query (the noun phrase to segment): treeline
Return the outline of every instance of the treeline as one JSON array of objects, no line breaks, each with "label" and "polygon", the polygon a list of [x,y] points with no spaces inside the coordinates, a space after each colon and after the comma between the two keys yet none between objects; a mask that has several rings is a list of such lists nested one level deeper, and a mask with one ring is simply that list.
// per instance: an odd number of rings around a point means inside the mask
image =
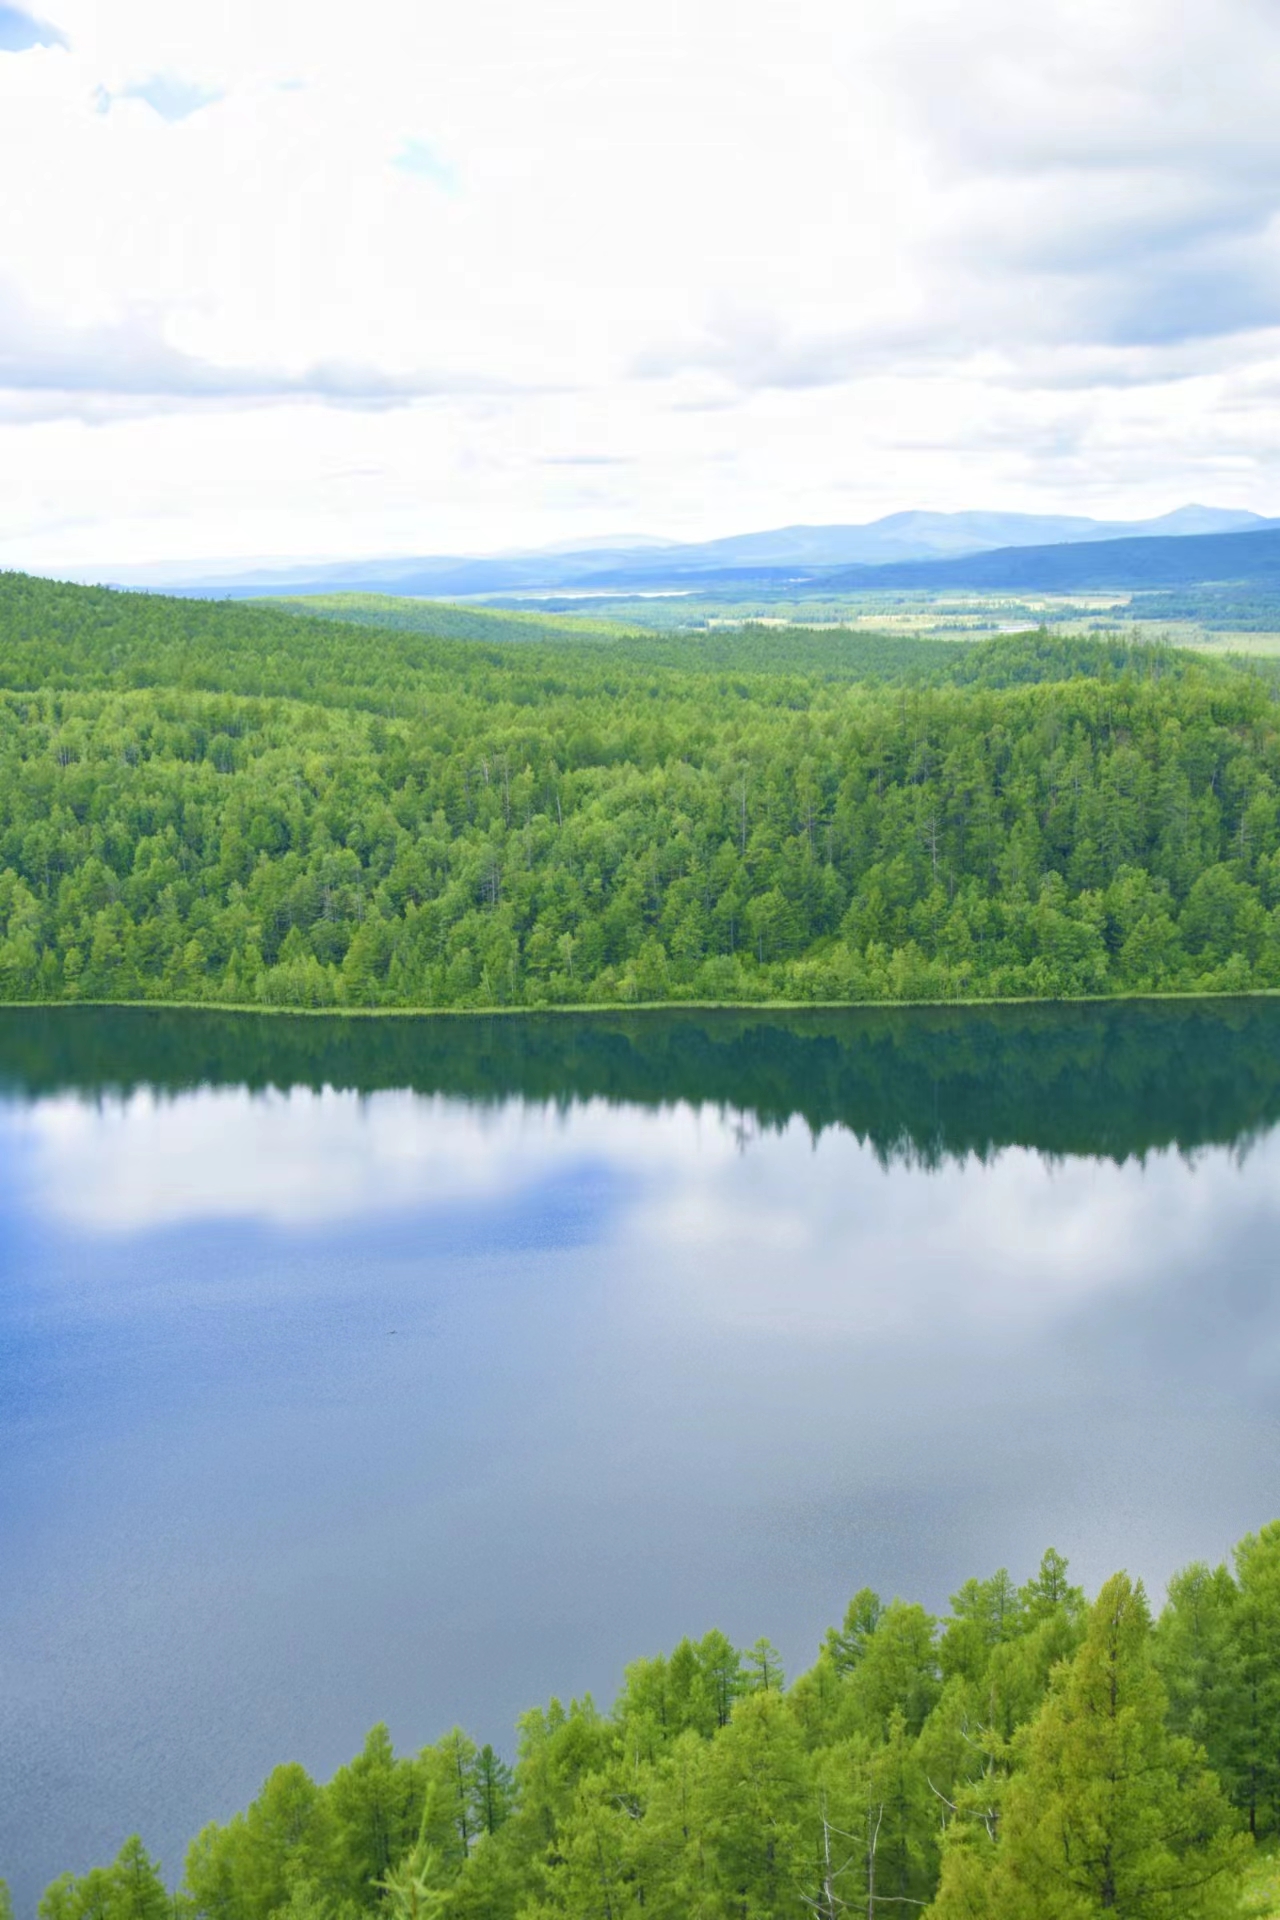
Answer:
[{"label": "treeline", "polygon": [[195,1001],[307,1007],[494,1007],[665,1001],[868,1001],[1250,989],[1280,985],[1280,737],[1275,680],[1165,650],[1038,636],[947,648],[947,678],[893,685],[816,673],[645,665],[624,645],[478,644],[299,620],[282,612],[63,587],[0,577],[0,865],[0,999]]},{"label": "treeline", "polygon": [[1232,1568],[1195,1565],[1176,1577],[1154,1625],[1141,1586],[1117,1574],[1089,1607],[1054,1551],[1021,1588],[1004,1572],[963,1585],[941,1622],[918,1606],[859,1591],[810,1670],[788,1687],[769,1641],[741,1652],[719,1632],[631,1666],[613,1711],[604,1715],[587,1699],[531,1712],[521,1720],[514,1768],[457,1729],[415,1756],[396,1758],[384,1728],[323,1787],[296,1764],[278,1767],[244,1815],[206,1827],[189,1848],[183,1893],[172,1903],[139,1839],[128,1840],[114,1866],[54,1882],[39,1907],[44,1920],[361,1920],[625,1920],[775,1920],[924,1911],[937,1920],[1207,1920],[1237,1914],[1251,1843],[1280,1833],[1280,1522],[1241,1542]]},{"label": "treeline", "polygon": [[1138,619],[1194,623],[1210,631],[1280,633],[1280,594],[1273,588],[1232,584],[1195,586],[1165,591],[1149,591],[1134,596],[1128,611]]},{"label": "treeline", "polygon": [[[1123,672],[1154,679],[1185,671],[1195,661],[1165,646],[1112,636],[1088,637],[1049,633],[1029,608],[998,606],[962,610],[952,621],[936,620],[934,636],[822,626],[824,611],[837,620],[849,610],[800,604],[785,609],[785,625],[777,615],[705,609],[718,624],[688,626],[690,609],[684,601],[639,603],[644,619],[633,610],[615,616],[608,620],[576,613],[567,620],[516,610],[479,609],[384,595],[350,593],[257,604],[307,617],[403,634],[478,641],[608,647],[613,659],[634,667],[674,668],[682,671],[787,674],[832,681],[999,686]],[[966,635],[1007,622],[1010,615],[1025,615],[1028,631],[992,644],[959,643],[935,635],[944,625]],[[1276,663],[1264,657],[1251,663],[1256,671],[1273,678]],[[670,618],[660,622],[657,610],[666,605]]]},{"label": "treeline", "polygon": [[[631,603],[607,618],[586,616],[579,601],[560,608],[563,617],[521,609],[474,608],[386,595],[352,593],[258,602],[305,618],[437,638],[579,647],[608,647],[614,659],[625,659],[628,666],[815,676],[835,680],[874,680],[897,683],[950,678],[964,671],[964,653],[943,639],[825,627],[821,608],[790,610],[782,626],[764,603],[759,611],[686,608],[685,601]],[[708,612],[717,625],[704,624]]]}]

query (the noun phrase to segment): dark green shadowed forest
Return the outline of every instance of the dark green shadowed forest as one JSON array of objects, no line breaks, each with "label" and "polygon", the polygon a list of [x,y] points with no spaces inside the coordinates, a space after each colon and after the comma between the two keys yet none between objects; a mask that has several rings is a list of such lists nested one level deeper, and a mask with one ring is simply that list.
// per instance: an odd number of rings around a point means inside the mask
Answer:
[{"label": "dark green shadowed forest", "polygon": [[457,1728],[415,1756],[397,1757],[384,1727],[323,1787],[295,1763],[276,1768],[247,1812],[204,1828],[189,1848],[181,1893],[171,1897],[138,1837],[127,1840],[114,1865],[56,1881],[40,1903],[43,1920],[355,1920],[373,1914],[393,1920],[756,1920],[927,1912],[939,1920],[1211,1920],[1265,1909],[1243,1902],[1255,1845],[1280,1833],[1280,1522],[1239,1543],[1232,1567],[1195,1565],[1177,1576],[1154,1623],[1141,1585],[1117,1574],[1089,1606],[1055,1551],[1021,1587],[1004,1571],[964,1584],[941,1621],[917,1605],[858,1591],[810,1670],[788,1686],[769,1641],[739,1650],[717,1631],[631,1666],[612,1712],[556,1700],[520,1719],[514,1766]]},{"label": "dark green shadowed forest", "polygon": [[753,1129],[784,1129],[798,1117],[816,1137],[835,1127],[870,1145],[883,1161],[933,1166],[974,1156],[986,1161],[1008,1146],[1124,1161],[1174,1146],[1184,1154],[1214,1144],[1242,1151],[1280,1122],[1280,1005],[1269,998],[894,1009],[615,1009],[503,1017],[459,1014],[443,1022],[396,1016],[358,1021],[334,1014],[296,1021],[207,1008],[0,1008],[0,1095],[26,1101],[60,1095],[123,1100],[144,1089],[167,1098],[207,1087],[339,1089],[368,1095],[388,1088],[499,1106],[512,1099],[561,1106],[597,1100],[633,1107],[719,1106]]},{"label": "dark green shadowed forest", "polygon": [[0,997],[10,1001],[155,1000],[314,1008],[615,1006],[641,1002],[875,1001],[1237,991],[1280,986],[1280,710],[1275,676],[1158,647],[1033,635],[965,645],[758,628],[689,638],[429,608],[411,630],[352,625],[273,609],[77,588],[0,575]]}]

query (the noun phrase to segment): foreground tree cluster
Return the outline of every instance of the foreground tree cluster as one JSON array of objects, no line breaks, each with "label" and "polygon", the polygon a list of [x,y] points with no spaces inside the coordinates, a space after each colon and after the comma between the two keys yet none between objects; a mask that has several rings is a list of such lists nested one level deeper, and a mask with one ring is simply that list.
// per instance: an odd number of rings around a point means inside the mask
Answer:
[{"label": "foreground tree cluster", "polygon": [[[514,1768],[457,1729],[414,1757],[396,1758],[384,1728],[324,1787],[296,1764],[276,1768],[246,1813],[204,1830],[190,1847],[177,1912],[187,1920],[509,1920],[831,1920],[927,1912],[933,1920],[1221,1920],[1241,1913],[1240,1885],[1253,1840],[1280,1834],[1280,1521],[1241,1542],[1233,1570],[1196,1565],[1177,1577],[1154,1625],[1141,1586],[1117,1574],[1089,1608],[1054,1551],[1020,1589],[1005,1572],[964,1585],[941,1622],[918,1606],[858,1592],[812,1668],[789,1688],[767,1640],[742,1653],[718,1632],[632,1666],[612,1714],[598,1713],[589,1698],[525,1715]],[[175,1906],[136,1837],[111,1867],[54,1882],[41,1903],[41,1920],[167,1920]]]},{"label": "foreground tree cluster", "polygon": [[487,1007],[678,1000],[905,1000],[1280,987],[1280,710],[1275,679],[1165,651],[1035,637],[952,647],[798,637],[790,668],[785,636],[718,638],[719,664],[680,665],[676,642],[652,665],[644,641],[460,640],[296,618],[280,612],[103,593],[0,576],[0,1000],[177,1000],[278,1006]]}]

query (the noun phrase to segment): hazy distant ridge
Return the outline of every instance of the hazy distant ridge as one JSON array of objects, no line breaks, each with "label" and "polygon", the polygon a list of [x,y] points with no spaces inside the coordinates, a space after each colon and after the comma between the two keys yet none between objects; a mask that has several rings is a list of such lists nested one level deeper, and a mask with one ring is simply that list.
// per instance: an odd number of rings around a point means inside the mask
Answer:
[{"label": "hazy distant ridge", "polygon": [[1280,528],[1268,524],[1255,531],[1192,535],[1181,538],[1149,537],[1001,549],[944,560],[858,568],[823,574],[823,587],[830,591],[959,588],[992,591],[1070,591],[1092,589],[1121,589],[1225,583],[1280,585]]},{"label": "hazy distant ridge", "polygon": [[588,544],[574,549],[474,557],[422,556],[272,567],[115,570],[112,581],[227,593],[374,591],[408,595],[442,596],[539,591],[680,587],[771,576],[773,584],[834,569],[934,562],[1007,549],[1046,548],[1145,536],[1163,542],[1265,529],[1275,524],[1247,511],[1189,505],[1147,522],[1104,522],[1077,516],[1049,516],[975,511],[958,513],[901,512],[865,525],[793,526],[696,543]]}]

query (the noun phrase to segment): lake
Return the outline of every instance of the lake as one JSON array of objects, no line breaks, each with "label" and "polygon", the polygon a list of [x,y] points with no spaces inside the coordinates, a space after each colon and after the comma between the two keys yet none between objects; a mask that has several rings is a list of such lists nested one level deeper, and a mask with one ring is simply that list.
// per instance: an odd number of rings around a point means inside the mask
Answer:
[{"label": "lake", "polygon": [[54,1873],[106,1860],[137,1829],[173,1879],[200,1823],[243,1807],[273,1763],[296,1758],[324,1777],[383,1719],[399,1747],[416,1747],[458,1723],[510,1753],[515,1715],[555,1693],[612,1700],[626,1661],[718,1624],[741,1644],[768,1633],[796,1673],[862,1584],[943,1607],[962,1579],[1006,1565],[1022,1580],[1052,1543],[1090,1587],[1122,1565],[1159,1590],[1170,1571],[1280,1514],[1280,1002],[1060,1008],[348,1020],[74,1008],[0,1012],[0,1858],[22,1916]]}]

